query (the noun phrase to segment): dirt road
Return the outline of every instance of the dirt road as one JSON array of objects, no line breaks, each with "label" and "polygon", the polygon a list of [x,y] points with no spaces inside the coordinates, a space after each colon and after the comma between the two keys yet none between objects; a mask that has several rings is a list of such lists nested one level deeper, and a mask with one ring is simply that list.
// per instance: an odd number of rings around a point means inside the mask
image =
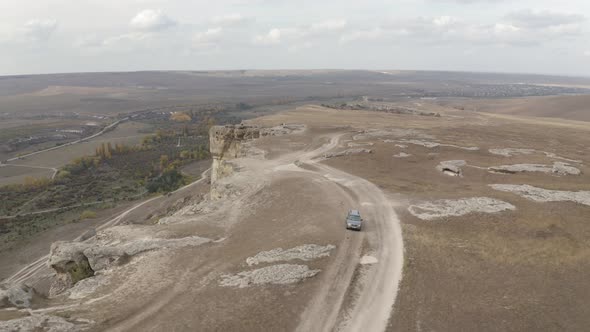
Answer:
[{"label": "dirt road", "polygon": [[[329,143],[313,153],[303,154],[296,165],[306,167],[307,173],[322,177],[349,189],[355,194],[356,204],[363,209],[365,221],[364,231],[378,261],[368,272],[359,297],[350,311],[350,321],[345,323],[345,330],[354,331],[385,331],[390,316],[402,276],[403,260],[403,244],[400,224],[390,202],[378,187],[366,180],[317,162],[317,151],[325,152],[337,146],[342,134],[332,135]],[[355,255],[341,249],[349,254],[339,257],[335,265],[338,271],[330,286],[317,294],[303,314],[298,331],[331,331],[338,327],[337,316],[342,309],[342,302],[352,280],[354,270],[358,263],[358,249]],[[350,244],[349,248],[359,248],[360,241]],[[283,167],[287,170],[294,167]]]}]

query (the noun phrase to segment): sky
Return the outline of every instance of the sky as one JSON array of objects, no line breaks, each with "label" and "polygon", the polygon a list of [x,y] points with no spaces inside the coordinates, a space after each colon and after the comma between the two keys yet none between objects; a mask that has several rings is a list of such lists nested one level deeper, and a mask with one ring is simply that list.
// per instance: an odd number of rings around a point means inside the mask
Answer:
[{"label": "sky", "polygon": [[0,0],[0,75],[81,72],[160,70],[292,69],[389,69],[506,72],[590,76],[590,1],[582,0],[279,0]]}]

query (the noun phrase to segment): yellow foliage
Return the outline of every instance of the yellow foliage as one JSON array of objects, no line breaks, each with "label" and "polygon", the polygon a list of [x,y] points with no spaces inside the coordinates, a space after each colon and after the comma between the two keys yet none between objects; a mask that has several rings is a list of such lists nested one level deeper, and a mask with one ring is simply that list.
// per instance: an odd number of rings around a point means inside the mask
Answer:
[{"label": "yellow foliage", "polygon": [[186,113],[182,112],[173,112],[171,115],[171,120],[179,122],[190,122],[192,119],[190,115]]},{"label": "yellow foliage", "polygon": [[96,218],[97,215],[96,214],[94,211],[86,210],[81,213],[80,219],[84,220],[85,219],[92,219]]}]

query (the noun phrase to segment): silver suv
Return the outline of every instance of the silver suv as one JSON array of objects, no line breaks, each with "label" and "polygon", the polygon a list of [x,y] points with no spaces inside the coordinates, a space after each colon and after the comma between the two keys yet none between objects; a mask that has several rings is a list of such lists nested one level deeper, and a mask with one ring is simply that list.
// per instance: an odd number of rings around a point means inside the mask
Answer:
[{"label": "silver suv", "polygon": [[362,222],[363,220],[360,215],[360,212],[357,210],[349,210],[346,219],[346,229],[352,229],[360,231],[362,226]]}]

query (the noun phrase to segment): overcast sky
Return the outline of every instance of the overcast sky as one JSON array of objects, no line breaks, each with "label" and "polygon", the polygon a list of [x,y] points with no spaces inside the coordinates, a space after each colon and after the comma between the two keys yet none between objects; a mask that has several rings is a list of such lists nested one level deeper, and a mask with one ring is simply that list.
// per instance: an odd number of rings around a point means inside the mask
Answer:
[{"label": "overcast sky", "polygon": [[190,69],[296,69],[329,68],[356,69],[406,69],[546,73],[590,76],[590,0],[282,0],[0,0],[0,75],[32,73]]}]

